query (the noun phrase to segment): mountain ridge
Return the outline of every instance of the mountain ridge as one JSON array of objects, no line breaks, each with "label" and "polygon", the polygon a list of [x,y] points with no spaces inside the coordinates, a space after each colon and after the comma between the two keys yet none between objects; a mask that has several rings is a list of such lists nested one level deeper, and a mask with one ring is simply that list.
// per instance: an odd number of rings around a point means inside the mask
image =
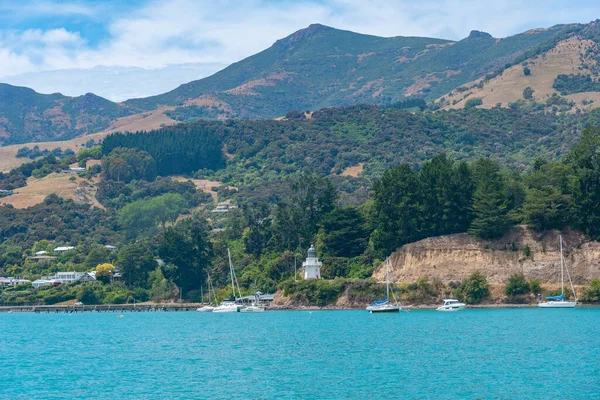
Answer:
[{"label": "mountain ridge", "polygon": [[[60,94],[36,95],[6,84],[0,87],[0,144],[9,144],[67,139],[109,128],[115,119],[161,109],[167,119],[188,123],[199,119],[270,119],[282,116],[292,110],[317,110],[322,108],[364,104],[387,105],[411,97],[437,102],[436,107],[456,108],[466,105],[467,96],[478,97],[467,90],[478,89],[511,68],[534,57],[542,57],[564,40],[582,37],[600,44],[599,24],[595,21],[589,24],[564,24],[535,29],[504,38],[494,38],[488,33],[474,29],[466,38],[458,41],[412,36],[380,37],[341,30],[320,24],[312,24],[281,39],[265,50],[239,61],[208,77],[189,82],[163,94],[116,103],[91,94],[75,97],[64,96]],[[505,107],[518,99],[525,88],[516,82],[516,94],[500,105]],[[586,98],[578,100],[591,108],[596,105]],[[2,103],[2,98],[16,98],[21,100]],[[492,106],[484,100],[484,107]]]}]

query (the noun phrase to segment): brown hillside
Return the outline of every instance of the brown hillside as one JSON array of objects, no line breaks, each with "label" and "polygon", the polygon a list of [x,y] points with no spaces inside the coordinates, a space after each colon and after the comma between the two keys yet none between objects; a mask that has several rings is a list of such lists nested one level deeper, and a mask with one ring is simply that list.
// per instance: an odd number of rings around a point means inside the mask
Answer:
[{"label": "brown hillside", "polygon": [[[42,202],[49,195],[53,193],[61,197],[74,200],[76,202],[93,205],[100,208],[104,208],[95,198],[96,187],[90,182],[83,179],[74,174],[66,173],[54,173],[40,179],[30,177],[27,181],[27,186],[15,190],[13,195],[1,198],[0,204],[10,204],[16,208],[21,209],[33,206]],[[76,179],[71,180],[72,176]]]},{"label": "brown hillside", "polygon": [[78,137],[70,140],[49,142],[41,142],[20,144],[0,147],[0,172],[8,172],[10,170],[30,161],[28,158],[17,158],[16,155],[19,149],[26,146],[29,147],[38,146],[41,150],[46,149],[51,150],[59,147],[64,150],[70,149],[76,152],[82,148],[86,142],[92,139],[99,141],[109,134],[120,131],[130,131],[132,132],[144,130],[158,129],[162,126],[178,123],[166,116],[164,112],[175,107],[162,107],[153,111],[121,118],[112,123],[110,127],[104,131],[93,134]]},{"label": "brown hillside", "polygon": [[[414,282],[424,275],[444,281],[459,281],[466,278],[473,272],[478,270],[487,275],[489,284],[505,284],[511,274],[523,273],[527,279],[535,278],[546,284],[556,284],[560,282],[560,255],[558,245],[558,230],[541,234],[536,233],[523,226],[516,226],[501,239],[490,241],[477,239],[466,234],[458,234],[429,238],[403,246],[390,256],[390,275],[396,282]],[[600,277],[600,242],[586,242],[582,234],[577,231],[563,233],[565,262],[571,274],[574,284],[587,284],[591,279]],[[383,263],[374,272],[373,276],[380,281],[385,281],[385,269]],[[523,253],[524,246],[529,246],[531,252],[528,258]]]},{"label": "brown hillside", "polygon": [[[483,104],[479,107],[486,108],[491,108],[500,103],[503,107],[507,107],[509,103],[523,98],[523,90],[528,87],[534,90],[533,97],[536,102],[543,103],[554,93],[560,94],[552,87],[556,77],[560,74],[589,74],[597,78],[589,68],[597,64],[591,54],[598,54],[599,46],[591,40],[584,40],[577,37],[572,37],[558,43],[556,47],[543,54],[529,59],[521,64],[515,65],[507,69],[500,75],[486,82],[481,79],[465,84],[439,99],[446,102],[446,108],[463,108],[467,100],[474,98],[482,98]],[[576,107],[582,109],[600,106],[600,92],[589,92],[569,95],[564,97],[575,102]],[[525,63],[532,73],[528,77],[523,73]],[[582,100],[594,100],[593,104],[583,105]]]}]

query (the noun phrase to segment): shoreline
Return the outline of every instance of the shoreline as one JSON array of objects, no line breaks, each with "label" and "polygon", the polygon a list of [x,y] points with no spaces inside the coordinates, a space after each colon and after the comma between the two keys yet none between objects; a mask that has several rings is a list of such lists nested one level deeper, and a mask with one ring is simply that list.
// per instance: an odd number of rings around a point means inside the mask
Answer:
[{"label": "shoreline", "polygon": [[[67,313],[90,312],[165,312],[194,311],[206,304],[196,303],[139,303],[135,304],[114,304],[92,305],[58,305],[0,306],[0,313],[30,312],[39,313]],[[299,306],[277,305],[266,306],[266,311],[350,311],[365,310],[365,306],[348,307],[328,306]],[[486,304],[468,305],[466,309],[503,309],[526,308],[538,308],[536,303],[532,304]],[[439,305],[411,305],[403,306],[402,309],[407,311],[418,310],[435,310]],[[600,304],[589,304],[578,304],[577,308],[595,308],[600,307]]]}]

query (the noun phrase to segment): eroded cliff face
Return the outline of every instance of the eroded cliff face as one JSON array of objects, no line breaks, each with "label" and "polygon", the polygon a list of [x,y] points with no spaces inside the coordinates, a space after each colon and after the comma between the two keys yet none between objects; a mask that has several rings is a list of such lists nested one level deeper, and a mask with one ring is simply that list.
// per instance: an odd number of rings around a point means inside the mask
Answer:
[{"label": "eroded cliff face", "polygon": [[[397,282],[415,282],[420,276],[427,275],[432,278],[436,277],[445,282],[462,280],[477,270],[487,275],[489,284],[505,284],[510,275],[522,272],[527,279],[538,279],[544,284],[556,284],[560,282],[560,268],[559,231],[552,231],[540,234],[530,230],[524,226],[517,226],[510,230],[503,238],[491,241],[478,239],[465,234],[458,234],[429,238],[403,246],[390,255],[390,278]],[[563,253],[566,265],[575,285],[588,284],[592,278],[600,278],[600,242],[588,242],[579,231],[563,232]],[[373,276],[380,281],[385,281],[385,263],[375,269]],[[526,257],[523,250],[528,245],[531,254]],[[568,282],[567,274],[564,282]]]}]

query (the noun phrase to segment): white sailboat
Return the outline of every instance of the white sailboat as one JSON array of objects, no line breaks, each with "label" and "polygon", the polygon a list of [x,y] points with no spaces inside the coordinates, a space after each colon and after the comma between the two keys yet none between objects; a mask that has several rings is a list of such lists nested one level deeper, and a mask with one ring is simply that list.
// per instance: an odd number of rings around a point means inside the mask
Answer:
[{"label": "white sailboat", "polygon": [[[209,294],[209,303],[213,303],[204,306],[197,309],[198,312],[213,312],[215,308],[216,307],[211,304],[217,304],[216,294],[212,285],[212,281],[210,277],[210,274],[207,273],[207,277]],[[214,303],[210,301],[210,299],[211,291],[214,299]]]},{"label": "white sailboat", "polygon": [[237,299],[235,290],[236,288],[234,281],[234,273],[231,258],[231,254],[228,248],[228,254],[230,271],[232,287],[233,296],[233,300],[227,300],[223,301],[220,305],[214,308],[213,313],[227,313],[238,312],[240,307],[237,303]]},{"label": "white sailboat", "polygon": [[571,278],[568,269],[567,273],[573,294],[575,297],[575,301],[570,301],[565,299],[564,288],[564,272],[565,268],[563,254],[563,245],[562,236],[559,236],[560,249],[561,265],[561,294],[557,296],[547,296],[546,299],[548,301],[538,303],[538,307],[543,308],[573,308],[577,305],[577,300],[575,292]]},{"label": "white sailboat", "polygon": [[398,305],[396,301],[394,304],[390,303],[389,282],[389,257],[386,260],[386,299],[384,300],[375,301],[373,304],[366,307],[366,310],[372,313],[396,313],[401,310],[401,306]]}]

